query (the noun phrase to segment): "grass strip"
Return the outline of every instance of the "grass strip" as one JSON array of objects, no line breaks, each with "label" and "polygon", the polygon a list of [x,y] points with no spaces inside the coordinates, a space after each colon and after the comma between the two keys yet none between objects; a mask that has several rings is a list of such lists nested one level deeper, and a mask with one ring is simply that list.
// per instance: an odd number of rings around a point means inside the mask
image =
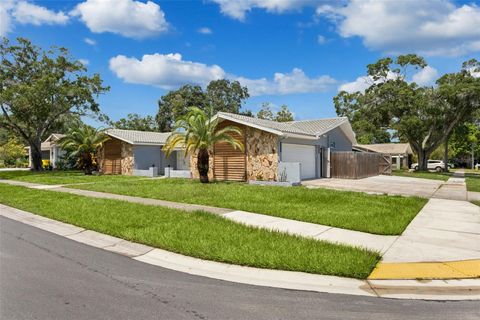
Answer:
[{"label": "grass strip", "polygon": [[436,180],[446,181],[452,176],[451,172],[447,173],[443,172],[437,173],[439,172],[419,171],[415,171],[411,172],[402,170],[393,170],[392,173],[395,176],[399,176],[417,178]]},{"label": "grass strip", "polygon": [[182,254],[204,259],[254,267],[285,270],[340,276],[364,279],[369,275],[380,258],[379,254],[367,250],[294,236],[282,233],[263,230],[232,222],[219,216],[203,212],[188,212],[160,207],[129,203],[122,201],[92,198],[43,190],[28,189],[23,187],[0,185],[0,203],[24,210],[43,216],[128,240],[149,245]]},{"label": "grass strip", "polygon": [[72,186],[75,188],[133,196],[158,199],[185,203],[206,205],[265,214],[290,219],[383,235],[400,235],[426,203],[426,198],[379,195],[369,195],[364,193],[339,191],[324,189],[310,189],[303,187],[279,187],[250,185],[243,183],[220,182],[207,184],[202,184],[195,180],[183,179],[163,179],[159,180],[148,180],[101,183]]}]

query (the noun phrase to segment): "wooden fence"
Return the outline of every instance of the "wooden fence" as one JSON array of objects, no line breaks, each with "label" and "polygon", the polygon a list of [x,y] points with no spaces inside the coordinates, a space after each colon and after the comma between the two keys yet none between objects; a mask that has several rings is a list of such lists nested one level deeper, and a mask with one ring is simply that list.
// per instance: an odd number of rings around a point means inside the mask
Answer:
[{"label": "wooden fence", "polygon": [[391,174],[391,156],[378,153],[345,151],[346,152],[331,152],[331,178],[356,179],[364,178],[381,174]]}]

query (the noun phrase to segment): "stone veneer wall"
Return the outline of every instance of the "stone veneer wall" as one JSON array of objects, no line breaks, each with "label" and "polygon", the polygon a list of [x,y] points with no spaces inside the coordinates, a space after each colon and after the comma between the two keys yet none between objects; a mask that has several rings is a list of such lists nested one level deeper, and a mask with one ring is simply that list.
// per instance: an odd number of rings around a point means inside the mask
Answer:
[{"label": "stone veneer wall", "polygon": [[122,141],[121,146],[121,174],[124,175],[132,175],[133,171],[134,163],[133,151],[133,147],[132,145]]},{"label": "stone veneer wall", "polygon": [[247,180],[278,181],[278,138],[276,135],[250,127],[246,127],[246,171]]}]

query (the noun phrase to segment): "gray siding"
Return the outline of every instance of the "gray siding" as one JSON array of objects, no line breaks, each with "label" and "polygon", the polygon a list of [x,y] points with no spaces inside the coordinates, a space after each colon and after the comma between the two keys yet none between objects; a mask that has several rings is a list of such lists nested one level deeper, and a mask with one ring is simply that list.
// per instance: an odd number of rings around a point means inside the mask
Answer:
[{"label": "gray siding", "polygon": [[330,144],[334,143],[336,147],[332,147],[332,151],[352,151],[352,143],[347,137],[343,131],[338,127],[328,132],[328,137]]},{"label": "gray siding", "polygon": [[161,170],[162,168],[161,155],[162,151],[160,146],[145,146],[137,145],[133,147],[134,159],[134,169],[147,170],[153,165]]}]

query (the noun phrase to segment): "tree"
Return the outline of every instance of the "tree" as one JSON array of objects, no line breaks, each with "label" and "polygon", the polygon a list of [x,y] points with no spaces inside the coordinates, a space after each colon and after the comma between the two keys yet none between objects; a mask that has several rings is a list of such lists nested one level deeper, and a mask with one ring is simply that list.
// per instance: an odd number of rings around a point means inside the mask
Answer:
[{"label": "tree", "polygon": [[231,81],[224,79],[219,80],[212,80],[204,91],[200,86],[185,85],[177,90],[171,91],[161,97],[158,102],[159,110],[156,116],[156,120],[160,131],[165,132],[171,131],[175,120],[187,114],[189,108],[194,106],[206,111],[210,112],[210,108],[214,112],[222,111],[239,114],[244,113],[240,110],[244,101],[249,97],[248,90],[246,87],[242,87],[238,81]]},{"label": "tree", "polygon": [[449,152],[453,158],[462,159],[462,163],[468,162],[466,159],[471,159],[471,166],[474,166],[474,160],[476,155],[480,154],[480,120],[477,115],[476,119],[472,119],[472,121],[467,122],[455,128],[449,140]]},{"label": "tree", "polygon": [[185,156],[197,154],[197,169],[202,183],[209,183],[208,175],[209,167],[209,152],[216,143],[223,142],[229,143],[236,149],[244,150],[244,144],[232,135],[242,135],[241,130],[235,126],[227,126],[217,130],[218,120],[212,120],[212,112],[208,113],[201,109],[196,107],[191,107],[186,115],[176,121],[173,132],[168,138],[166,143],[163,149],[168,157],[177,147],[181,146],[185,148]]},{"label": "tree", "polygon": [[158,102],[159,110],[156,116],[156,121],[161,132],[166,132],[171,131],[172,128],[176,119],[184,115],[188,112],[188,108],[195,106],[204,110],[207,105],[207,99],[205,94],[200,86],[185,85],[177,90],[168,92],[166,95],[162,96]]},{"label": "tree", "polygon": [[208,85],[206,89],[207,105],[212,106],[214,114],[215,113],[220,111],[238,114],[242,106],[243,101],[249,98],[249,95],[247,87],[242,87],[238,81],[232,81],[225,79],[211,81]]},{"label": "tree", "polygon": [[4,165],[15,165],[17,160],[24,158],[26,154],[24,145],[19,142],[15,137],[11,137],[6,143],[0,145],[0,160],[3,160]]},{"label": "tree", "polygon": [[257,118],[267,120],[274,120],[274,116],[272,111],[271,104],[267,102],[263,102],[262,105],[261,109],[257,112]]},{"label": "tree", "polygon": [[20,137],[30,146],[33,170],[42,170],[41,153],[41,142],[53,127],[58,125],[63,117],[70,114],[76,114],[83,115],[89,112],[99,113],[99,106],[95,99],[100,94],[110,89],[103,86],[99,75],[87,76],[85,67],[82,63],[71,58],[66,48],[59,48],[53,47],[49,50],[45,51],[31,43],[28,39],[18,38],[16,44],[11,44],[7,38],[3,38],[0,47],[1,62],[0,67],[0,104],[7,130]]},{"label": "tree", "polygon": [[289,110],[287,105],[282,105],[280,109],[277,113],[275,117],[275,121],[280,122],[286,122],[293,121],[294,119],[293,115]]},{"label": "tree", "polygon": [[134,113],[132,114],[128,114],[126,118],[122,118],[117,121],[110,121],[109,124],[112,127],[118,129],[132,130],[145,131],[158,131],[158,124],[152,116],[148,115],[142,118],[139,114]]},{"label": "tree", "polygon": [[102,146],[103,143],[109,139],[109,136],[99,130],[87,125],[82,125],[78,127],[70,129],[68,133],[64,137],[59,140],[59,143],[63,149],[70,153],[70,156],[77,159],[77,166],[85,171],[85,175],[91,175],[94,165],[95,158],[98,148]]},{"label": "tree", "polygon": [[430,154],[443,143],[447,141],[453,129],[459,124],[470,117],[480,106],[479,100],[480,92],[479,79],[474,78],[470,70],[476,63],[471,61],[463,66],[461,71],[457,73],[446,75],[437,81],[438,87],[420,87],[416,83],[407,81],[408,73],[412,68],[417,70],[423,68],[427,65],[423,58],[412,54],[398,56],[396,60],[389,58],[380,59],[377,63],[368,65],[368,75],[373,81],[370,87],[363,93],[358,92],[349,97],[345,92],[341,92],[334,100],[337,112],[340,116],[346,116],[350,119],[368,121],[373,125],[384,130],[393,130],[401,140],[408,141],[418,157],[420,170],[427,170],[427,160]]}]

